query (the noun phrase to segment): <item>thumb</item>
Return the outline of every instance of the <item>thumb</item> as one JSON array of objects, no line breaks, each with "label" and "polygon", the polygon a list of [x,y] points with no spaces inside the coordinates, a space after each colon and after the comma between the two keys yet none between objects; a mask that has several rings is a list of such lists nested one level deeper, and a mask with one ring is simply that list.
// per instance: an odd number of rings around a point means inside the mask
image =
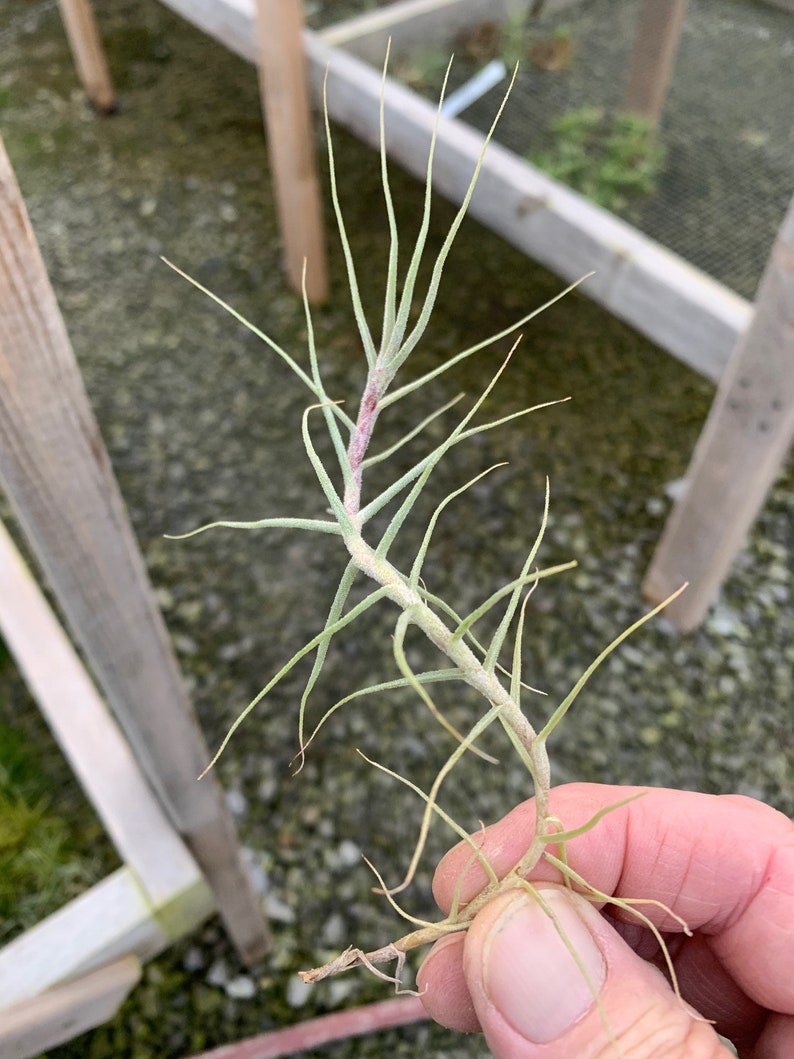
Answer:
[{"label": "thumb", "polygon": [[495,899],[477,915],[467,933],[464,950],[464,973],[482,1030],[495,1059],[560,1059],[620,1056],[626,1059],[723,1059],[731,1054],[720,1042],[710,1024],[697,1019],[669,987],[661,973],[637,955],[587,900],[560,887],[539,887],[539,900],[526,891],[514,891]]}]

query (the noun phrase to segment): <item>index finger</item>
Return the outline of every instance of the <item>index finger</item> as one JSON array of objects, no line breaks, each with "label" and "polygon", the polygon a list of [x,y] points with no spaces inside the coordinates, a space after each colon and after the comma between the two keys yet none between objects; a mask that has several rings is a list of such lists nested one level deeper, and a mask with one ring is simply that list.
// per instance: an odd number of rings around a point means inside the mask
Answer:
[{"label": "index finger", "polygon": [[[565,844],[569,866],[597,890],[616,897],[649,899],[661,902],[687,923],[691,930],[710,936],[710,947],[749,996],[766,1007],[794,1015],[794,825],[787,817],[762,803],[738,795],[719,796],[656,788],[636,788],[575,783],[551,790],[550,807],[567,831],[585,824],[596,812],[637,792],[643,796],[606,814],[595,827]],[[473,837],[500,879],[520,861],[535,833],[535,805],[532,799],[519,805],[498,823]],[[459,900],[464,905],[485,887],[488,878],[480,864],[472,861],[471,848],[461,843],[440,861],[432,889],[441,908],[448,913],[458,886]],[[681,926],[658,906],[643,905],[642,911],[663,931],[681,931]],[[530,875],[533,880],[562,881],[559,870],[542,859]]]}]

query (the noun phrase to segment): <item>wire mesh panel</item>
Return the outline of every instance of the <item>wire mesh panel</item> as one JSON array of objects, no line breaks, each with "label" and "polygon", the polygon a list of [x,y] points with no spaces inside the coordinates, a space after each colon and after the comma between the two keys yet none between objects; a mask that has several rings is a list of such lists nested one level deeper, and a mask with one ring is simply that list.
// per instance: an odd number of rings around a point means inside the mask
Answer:
[{"label": "wire mesh panel", "polygon": [[[518,58],[522,65],[496,137],[501,143],[625,219],[741,295],[752,298],[794,186],[794,15],[754,0],[690,0],[666,102],[657,131],[648,121],[620,117],[641,6],[640,0],[580,0],[551,15],[513,18],[497,24],[488,17],[489,4],[483,3],[483,22],[452,39],[439,40],[396,58],[395,73],[425,95],[437,96],[450,52],[456,56],[449,87],[454,89],[496,58],[510,67]],[[480,129],[488,128],[505,87],[505,78],[463,112],[462,119]]]}]

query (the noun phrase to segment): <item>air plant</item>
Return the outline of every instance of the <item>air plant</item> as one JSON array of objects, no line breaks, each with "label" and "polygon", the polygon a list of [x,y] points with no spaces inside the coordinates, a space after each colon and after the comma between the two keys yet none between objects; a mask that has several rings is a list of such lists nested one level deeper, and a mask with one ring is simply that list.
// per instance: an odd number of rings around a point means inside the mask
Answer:
[{"label": "air plant", "polygon": [[[315,655],[299,708],[297,770],[326,720],[347,703],[396,688],[412,688],[455,744],[428,792],[380,763],[370,763],[409,787],[425,804],[418,837],[403,880],[390,888],[372,864],[379,891],[414,928],[402,937],[370,952],[351,946],[325,966],[301,973],[311,983],[359,964],[398,985],[407,952],[447,934],[466,929],[479,910],[498,893],[517,887],[527,888],[553,920],[553,912],[527,878],[541,859],[557,865],[567,885],[600,903],[611,903],[633,913],[653,932],[666,954],[660,932],[638,906],[644,902],[619,899],[595,890],[567,865],[566,844],[598,823],[610,806],[578,829],[568,829],[550,811],[551,774],[547,747],[550,738],[597,667],[622,641],[669,602],[656,607],[607,645],[547,718],[535,726],[522,709],[522,692],[529,690],[522,677],[522,639],[527,600],[540,580],[576,566],[574,562],[543,568],[537,564],[549,513],[548,481],[537,534],[515,579],[500,587],[468,614],[462,615],[430,590],[421,575],[436,524],[449,504],[495,468],[485,469],[438,502],[409,570],[399,570],[390,557],[393,544],[440,461],[455,445],[558,402],[551,401],[481,422],[474,422],[507,368],[510,354],[447,436],[371,500],[362,498],[366,471],[416,437],[450,404],[414,426],[401,441],[375,456],[369,451],[379,416],[483,348],[515,332],[578,285],[574,283],[544,305],[488,339],[471,346],[414,381],[395,385],[398,374],[425,332],[434,307],[445,263],[474,191],[484,155],[509,94],[509,89],[488,133],[462,203],[437,254],[416,321],[410,324],[417,280],[429,230],[434,152],[440,118],[437,114],[428,156],[423,214],[402,287],[398,292],[398,234],[387,168],[384,106],[386,65],[380,107],[380,165],[390,239],[382,331],[378,344],[364,315],[352,253],[340,205],[332,137],[326,103],[325,120],[328,143],[331,194],[346,265],[354,314],[367,362],[366,380],[354,419],[326,388],[318,359],[309,306],[303,289],[309,354],[306,368],[209,290],[175,269],[264,341],[285,362],[311,393],[312,402],[302,416],[302,439],[330,517],[272,517],[253,522],[219,521],[182,535],[188,537],[215,527],[247,529],[285,528],[337,536],[350,556],[323,628],[284,664],[234,722],[206,771],[213,766],[247,716],[305,656]],[[438,804],[439,792],[447,776],[466,752],[479,753],[478,738],[493,725],[500,725],[532,780],[537,810],[536,832],[523,856],[506,877],[499,878],[481,850],[477,836],[472,837]],[[307,723],[307,706],[335,635],[381,601],[397,610],[392,647],[399,677],[353,691],[328,708],[311,731]],[[394,897],[413,881],[433,816],[441,818],[471,849],[470,864],[480,863],[489,881],[480,894],[466,905],[456,900],[449,915],[437,924],[418,920],[402,910]],[[433,700],[432,687],[445,683],[467,684],[484,698],[483,710],[466,732],[456,729]],[[417,626],[443,657],[442,667],[415,673],[404,649],[409,627]],[[324,465],[314,444],[313,428],[321,421],[333,447],[333,466]],[[491,639],[482,644],[475,634],[476,622],[499,606],[503,611]],[[376,585],[358,604],[348,606],[350,591],[361,573]],[[401,497],[384,532],[372,534],[372,518]],[[386,975],[379,967],[396,960],[396,972]],[[512,638],[509,664],[503,665],[501,655]],[[668,968],[674,984],[676,978],[668,956]]]}]

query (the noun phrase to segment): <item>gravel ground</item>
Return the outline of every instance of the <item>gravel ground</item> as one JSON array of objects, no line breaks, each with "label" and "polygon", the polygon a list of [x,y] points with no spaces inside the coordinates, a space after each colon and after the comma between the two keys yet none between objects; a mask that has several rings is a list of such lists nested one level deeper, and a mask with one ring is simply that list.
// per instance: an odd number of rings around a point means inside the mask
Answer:
[{"label": "gravel ground", "polygon": [[[103,34],[123,105],[119,115],[100,120],[82,102],[53,4],[6,0],[0,50],[0,122],[85,378],[208,740],[212,746],[272,672],[318,629],[344,562],[333,538],[219,532],[178,544],[161,538],[212,519],[319,513],[323,507],[300,445],[299,426],[307,395],[265,348],[162,266],[161,252],[180,263],[301,358],[306,344],[302,308],[281,282],[279,246],[253,71],[152,2],[108,0],[101,12]],[[573,400],[458,448],[438,475],[436,499],[497,459],[510,462],[448,509],[426,567],[426,581],[464,612],[516,572],[539,523],[545,474],[551,477],[552,512],[543,561],[579,560],[577,571],[545,583],[534,597],[527,632],[526,675],[558,701],[601,647],[643,611],[638,586],[666,517],[665,486],[682,474],[714,392],[709,384],[584,299],[574,295],[532,325],[491,408],[503,412],[569,394]],[[360,974],[304,991],[295,973],[347,944],[380,945],[401,928],[372,894],[360,851],[372,857],[389,880],[402,871],[421,808],[411,794],[360,762],[354,745],[427,785],[448,749],[421,706],[398,696],[341,711],[318,741],[300,778],[290,779],[288,765],[296,747],[296,697],[308,672],[302,668],[248,719],[219,765],[248,859],[275,927],[274,955],[253,972],[241,967],[214,920],[147,967],[144,981],[112,1023],[50,1054],[56,1057],[174,1057],[382,995],[386,987]],[[713,611],[701,630],[682,638],[659,620],[623,648],[598,674],[552,746],[555,778],[671,785],[713,792],[740,791],[794,814],[791,684],[794,665],[794,469],[789,462]],[[557,292],[560,282],[472,222],[465,225],[448,267],[435,320],[408,373],[418,374]],[[386,247],[376,157],[342,131],[336,136],[344,204],[356,258],[366,264],[364,302],[378,317]],[[389,642],[395,616],[384,608],[339,644],[316,696],[317,711],[351,689],[394,674]],[[353,399],[363,376],[339,247],[330,239],[331,299],[314,320],[331,392]],[[524,773],[507,758],[499,770],[472,759],[452,778],[446,803],[465,827],[494,819],[529,793]],[[322,1050],[331,1058],[383,1055],[483,1056],[483,1043],[425,1025]],[[383,444],[460,390],[475,393],[505,354],[501,342],[396,411],[383,425]],[[0,688],[0,719],[47,740],[19,683],[6,673]],[[430,913],[429,878],[449,837],[435,830],[409,908],[420,917]],[[415,231],[423,192],[397,171],[393,184],[404,231]],[[452,211],[438,201],[431,226],[430,248],[439,247]],[[479,707],[465,698],[448,704],[454,721],[464,725]],[[52,752],[53,783],[70,800],[62,764]],[[413,545],[423,530],[427,507],[412,521]]]}]

